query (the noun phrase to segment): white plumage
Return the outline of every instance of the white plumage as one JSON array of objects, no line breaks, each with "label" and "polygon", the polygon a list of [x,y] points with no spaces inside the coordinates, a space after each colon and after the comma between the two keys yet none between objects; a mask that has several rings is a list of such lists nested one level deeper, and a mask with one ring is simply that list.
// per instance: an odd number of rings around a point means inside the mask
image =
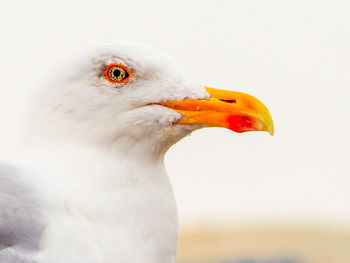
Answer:
[{"label": "white plumage", "polygon": [[[23,219],[11,209],[2,209],[3,213],[0,219],[0,233],[4,238],[0,242],[3,248],[0,252],[0,262],[56,262],[87,263],[92,262],[155,263],[174,262],[176,252],[178,227],[176,206],[171,185],[166,174],[163,162],[164,153],[175,142],[199,126],[172,125],[182,115],[172,110],[152,103],[167,100],[190,98],[207,98],[208,94],[202,86],[192,81],[183,69],[176,61],[160,51],[135,43],[114,41],[84,43],[71,51],[58,64],[47,69],[47,78],[34,96],[28,115],[25,143],[25,157],[30,162],[23,165],[3,164],[3,172],[0,178],[2,187],[9,189],[1,191],[3,202],[21,207]],[[134,79],[118,88],[103,77],[103,68],[110,63],[121,63],[134,71]],[[29,229],[35,228],[27,238],[18,232],[20,224]],[[5,229],[11,226],[13,230],[5,236]],[[5,213],[10,213],[10,219],[5,223]],[[30,222],[25,221],[27,217],[32,217]],[[27,192],[20,190],[29,188]]]}]

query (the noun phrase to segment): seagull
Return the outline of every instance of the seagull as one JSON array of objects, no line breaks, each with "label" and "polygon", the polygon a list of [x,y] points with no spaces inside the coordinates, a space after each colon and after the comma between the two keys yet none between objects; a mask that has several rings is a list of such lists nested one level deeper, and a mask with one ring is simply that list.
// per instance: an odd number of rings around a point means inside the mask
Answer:
[{"label": "seagull", "polygon": [[172,187],[164,165],[164,155],[172,145],[195,130],[206,127],[224,127],[239,133],[250,131],[265,131],[273,135],[273,122],[268,109],[255,97],[239,92],[209,88],[195,81],[177,60],[158,50],[139,43],[123,41],[92,41],[83,43],[68,51],[54,64],[47,67],[41,83],[32,97],[26,112],[23,161],[1,161],[0,166],[0,262],[11,263],[169,263],[175,262],[178,238],[178,224],[177,209]]}]

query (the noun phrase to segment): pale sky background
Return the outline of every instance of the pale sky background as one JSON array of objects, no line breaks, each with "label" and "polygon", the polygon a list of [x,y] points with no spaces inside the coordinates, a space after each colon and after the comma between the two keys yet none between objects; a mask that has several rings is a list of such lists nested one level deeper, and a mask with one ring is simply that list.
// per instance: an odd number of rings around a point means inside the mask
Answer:
[{"label": "pale sky background", "polygon": [[164,50],[182,61],[197,80],[211,87],[247,92],[259,98],[268,106],[274,119],[276,132],[274,138],[265,133],[237,134],[225,129],[211,128],[197,131],[174,146],[168,153],[166,159],[167,169],[173,183],[182,223],[196,223],[225,221],[240,222],[284,221],[324,223],[336,225],[340,222],[350,226],[350,142],[349,138],[350,121],[350,5],[348,1],[219,1],[189,0],[185,1],[151,0],[142,1],[96,0],[92,1],[2,0],[0,11],[0,123],[0,159],[16,159],[19,151],[21,117],[28,96],[43,72],[57,56],[73,45],[85,40],[114,39],[139,41]]}]

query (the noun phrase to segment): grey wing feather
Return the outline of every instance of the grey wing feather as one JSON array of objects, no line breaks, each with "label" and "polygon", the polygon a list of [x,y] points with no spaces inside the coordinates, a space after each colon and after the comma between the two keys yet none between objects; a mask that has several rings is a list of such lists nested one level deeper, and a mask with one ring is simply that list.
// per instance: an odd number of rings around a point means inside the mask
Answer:
[{"label": "grey wing feather", "polygon": [[1,263],[39,263],[36,261],[31,259],[25,258],[27,257],[22,256],[17,253],[12,252],[6,249],[2,250],[0,250],[0,257]]},{"label": "grey wing feather", "polygon": [[21,174],[16,167],[5,163],[0,163],[0,262],[10,262],[27,263],[31,262],[17,256],[5,248],[10,248],[29,251],[33,251],[39,249],[39,241],[45,226],[42,217],[41,202],[34,188],[32,187],[21,178]]}]

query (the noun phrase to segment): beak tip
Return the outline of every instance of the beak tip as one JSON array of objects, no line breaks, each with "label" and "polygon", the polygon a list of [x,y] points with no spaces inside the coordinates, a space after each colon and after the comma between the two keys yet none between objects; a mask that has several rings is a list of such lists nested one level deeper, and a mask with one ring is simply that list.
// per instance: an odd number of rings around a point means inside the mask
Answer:
[{"label": "beak tip", "polygon": [[271,123],[268,127],[268,130],[267,130],[271,136],[274,136],[274,125],[272,121]]},{"label": "beak tip", "polygon": [[267,123],[266,128],[267,128],[266,131],[272,136],[274,136],[274,124],[271,117],[270,116],[270,121]]}]

